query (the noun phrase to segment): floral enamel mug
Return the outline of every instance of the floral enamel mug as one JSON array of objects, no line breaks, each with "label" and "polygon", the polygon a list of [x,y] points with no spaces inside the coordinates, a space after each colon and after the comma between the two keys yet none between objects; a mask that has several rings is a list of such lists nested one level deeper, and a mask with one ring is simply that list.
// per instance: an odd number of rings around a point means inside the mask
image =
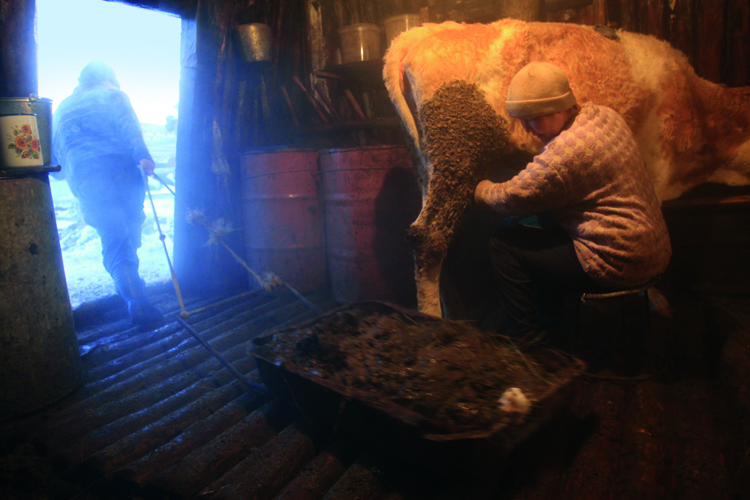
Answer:
[{"label": "floral enamel mug", "polygon": [[0,167],[25,167],[40,166],[44,164],[39,137],[36,115],[32,114],[17,114],[13,115],[0,115],[0,135],[2,152],[0,156]]}]

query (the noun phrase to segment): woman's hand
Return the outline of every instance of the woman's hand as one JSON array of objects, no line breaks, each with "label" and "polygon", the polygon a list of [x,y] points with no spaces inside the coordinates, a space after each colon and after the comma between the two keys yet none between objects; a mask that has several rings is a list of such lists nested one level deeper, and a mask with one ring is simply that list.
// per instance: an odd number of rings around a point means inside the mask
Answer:
[{"label": "woman's hand", "polygon": [[142,169],[146,175],[151,175],[153,174],[155,169],[155,165],[153,161],[149,159],[140,159],[140,165]]},{"label": "woman's hand", "polygon": [[488,194],[491,188],[496,184],[491,181],[487,179],[483,180],[476,186],[474,194],[474,199],[476,204],[485,207],[491,207],[488,203]]}]

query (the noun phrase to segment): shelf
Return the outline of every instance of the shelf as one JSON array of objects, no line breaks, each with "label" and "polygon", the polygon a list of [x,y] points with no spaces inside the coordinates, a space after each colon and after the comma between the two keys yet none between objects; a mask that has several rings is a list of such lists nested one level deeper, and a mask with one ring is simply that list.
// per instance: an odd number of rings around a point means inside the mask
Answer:
[{"label": "shelf", "polygon": [[8,167],[0,166],[0,179],[17,178],[26,176],[46,173],[59,172],[62,167],[58,165],[47,165],[45,166],[15,167]]}]

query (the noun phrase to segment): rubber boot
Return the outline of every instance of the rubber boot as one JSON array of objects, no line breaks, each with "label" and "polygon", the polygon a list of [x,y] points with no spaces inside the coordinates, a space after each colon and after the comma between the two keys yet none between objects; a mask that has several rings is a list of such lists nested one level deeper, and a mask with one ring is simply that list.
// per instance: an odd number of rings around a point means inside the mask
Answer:
[{"label": "rubber boot", "polygon": [[149,302],[143,290],[143,283],[136,270],[126,266],[121,266],[113,272],[113,277],[117,291],[123,298],[127,304],[130,320],[133,325],[146,326],[161,323],[164,319],[163,314]]}]

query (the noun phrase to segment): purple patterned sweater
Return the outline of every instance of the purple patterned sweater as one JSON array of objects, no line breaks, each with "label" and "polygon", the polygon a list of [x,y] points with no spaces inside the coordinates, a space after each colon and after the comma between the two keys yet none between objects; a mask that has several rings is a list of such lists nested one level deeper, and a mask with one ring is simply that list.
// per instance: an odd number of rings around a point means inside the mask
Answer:
[{"label": "purple patterned sweater", "polygon": [[630,130],[620,115],[610,108],[585,103],[571,125],[548,144],[525,169],[505,183],[483,183],[475,194],[477,201],[488,205],[503,215],[527,215],[549,211],[572,239],[579,259],[585,272],[593,279],[604,286],[615,287],[633,286],[645,283],[665,270],[671,256],[671,247],[666,225],[646,167]]}]

